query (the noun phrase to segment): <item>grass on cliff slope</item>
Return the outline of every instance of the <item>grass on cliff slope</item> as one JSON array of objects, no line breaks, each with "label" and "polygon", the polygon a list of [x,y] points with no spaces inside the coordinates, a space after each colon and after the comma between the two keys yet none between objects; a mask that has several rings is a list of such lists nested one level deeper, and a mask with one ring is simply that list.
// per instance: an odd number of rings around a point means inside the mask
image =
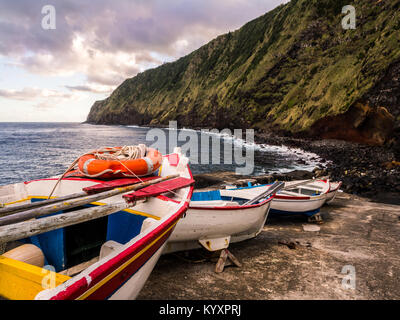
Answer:
[{"label": "grass on cliff slope", "polygon": [[[194,52],[176,61],[142,73],[126,81],[115,90],[109,98],[94,105],[87,119],[92,122],[101,122],[111,118],[118,122],[129,121],[133,123],[146,122],[167,124],[169,120],[179,119],[181,125],[222,127],[233,126],[248,126],[265,127],[272,123],[290,131],[306,130],[316,121],[326,116],[346,112],[351,105],[358,100],[378,81],[390,64],[400,58],[400,0],[365,1],[331,0],[293,0],[287,4],[282,5],[245,25],[239,30],[220,36]],[[341,21],[344,16],[341,12],[343,6],[350,4],[356,7],[357,30],[342,30]]]}]

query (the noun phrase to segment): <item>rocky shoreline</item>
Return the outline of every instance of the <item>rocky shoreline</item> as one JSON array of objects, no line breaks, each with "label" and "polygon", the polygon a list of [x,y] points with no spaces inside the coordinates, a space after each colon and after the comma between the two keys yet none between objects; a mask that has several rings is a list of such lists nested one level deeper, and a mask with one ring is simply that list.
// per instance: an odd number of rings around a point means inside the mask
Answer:
[{"label": "rocky shoreline", "polygon": [[238,176],[231,172],[221,172],[196,175],[196,188],[217,187],[225,184],[244,185],[249,182],[266,183],[277,180],[285,181],[327,176],[333,181],[343,181],[342,190],[347,193],[368,198],[372,201],[393,204],[400,204],[400,160],[394,147],[369,146],[338,140],[311,140],[280,136],[273,134],[257,133],[254,141],[259,144],[278,145],[284,145],[290,148],[299,148],[305,151],[314,153],[321,157],[326,168],[318,167],[312,172],[296,170],[288,173],[274,174],[269,174],[258,176]]},{"label": "rocky shoreline", "polygon": [[396,204],[400,204],[400,159],[398,145],[394,144],[390,146],[368,146],[350,142],[335,140],[320,140],[302,139],[290,137],[278,136],[274,134],[262,133],[256,135],[256,143],[264,143],[272,145],[284,145],[295,148],[300,148],[306,151],[315,153],[327,161],[326,168],[317,168],[313,171],[316,177],[325,176],[329,176],[334,181],[343,181],[342,190],[348,193],[357,195],[369,198],[374,201]]},{"label": "rocky shoreline", "polygon": [[[196,188],[203,188],[213,186],[217,187],[229,183],[237,185],[246,184],[250,181],[254,181],[258,183],[265,183],[278,180],[285,181],[314,178],[329,176],[332,181],[343,181],[342,190],[347,193],[368,198],[372,201],[400,205],[400,127],[396,127],[391,143],[383,146],[371,146],[342,140],[324,139],[319,140],[310,138],[288,136],[288,132],[262,131],[255,131],[255,143],[299,149],[316,154],[321,158],[321,162],[324,166],[317,167],[311,172],[297,170],[289,173],[269,174],[258,176],[238,176],[231,172],[218,172],[196,175]],[[146,127],[167,128],[167,125],[146,125]],[[193,126],[188,128],[199,131],[206,128]]]},{"label": "rocky shoreline", "polygon": [[[262,231],[256,238],[230,245],[229,249],[242,264],[241,268],[230,266],[224,269],[223,273],[214,273],[220,252],[212,253],[202,249],[162,255],[156,267],[150,276],[138,298],[148,300],[156,299],[179,300],[191,299],[196,300],[232,299],[241,300],[320,300],[395,300],[400,298],[400,289],[398,282],[400,271],[398,260],[400,249],[398,245],[400,206],[372,202],[367,199],[344,193],[339,193],[333,202],[320,208],[324,223],[316,228],[310,228],[304,217],[286,217],[269,215]],[[350,265],[356,270],[356,289],[347,289],[342,285],[344,277],[343,268]]]}]

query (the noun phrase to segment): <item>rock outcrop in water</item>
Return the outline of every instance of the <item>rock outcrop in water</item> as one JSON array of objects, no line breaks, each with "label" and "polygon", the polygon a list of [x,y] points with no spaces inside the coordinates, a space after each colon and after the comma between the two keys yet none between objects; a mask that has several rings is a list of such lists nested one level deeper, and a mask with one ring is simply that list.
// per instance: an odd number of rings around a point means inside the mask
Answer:
[{"label": "rock outcrop in water", "polygon": [[285,134],[308,137],[335,138],[376,145],[393,142],[393,137],[398,136],[400,117],[399,83],[400,47],[400,0],[362,1],[358,0],[351,3],[356,9],[356,30],[346,30],[342,28],[342,7],[349,4],[349,0],[293,0],[248,23],[237,31],[222,35],[190,54],[178,60],[144,72],[123,82],[107,99],[94,103],[86,122],[99,124],[165,125],[171,120],[177,120],[180,126],[190,127],[237,128],[251,127],[262,130],[274,130]]}]

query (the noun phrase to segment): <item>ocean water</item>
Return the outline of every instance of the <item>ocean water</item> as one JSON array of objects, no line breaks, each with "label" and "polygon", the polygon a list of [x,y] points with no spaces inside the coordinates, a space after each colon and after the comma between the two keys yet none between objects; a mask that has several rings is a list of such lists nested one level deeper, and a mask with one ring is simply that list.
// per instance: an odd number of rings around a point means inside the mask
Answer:
[{"label": "ocean water", "polygon": [[[155,144],[157,140],[147,138],[150,128],[131,126],[114,126],[94,125],[75,123],[0,123],[0,143],[1,147],[0,158],[0,185],[32,180],[62,174],[74,160],[86,152],[105,146],[115,146],[132,145],[143,143],[150,146]],[[277,172],[286,172],[297,169],[310,171],[320,164],[318,156],[296,149],[292,149],[282,146],[274,146],[249,144],[240,139],[225,135],[203,133],[198,131],[184,129],[180,130],[158,129],[157,133],[166,137],[163,152],[171,152],[176,145],[183,147],[189,157],[191,170],[194,174],[219,171],[233,171],[242,165],[235,164],[235,152],[242,155],[241,160],[254,161],[254,175]],[[176,141],[177,136],[183,141]],[[209,141],[209,147],[204,142]]]}]

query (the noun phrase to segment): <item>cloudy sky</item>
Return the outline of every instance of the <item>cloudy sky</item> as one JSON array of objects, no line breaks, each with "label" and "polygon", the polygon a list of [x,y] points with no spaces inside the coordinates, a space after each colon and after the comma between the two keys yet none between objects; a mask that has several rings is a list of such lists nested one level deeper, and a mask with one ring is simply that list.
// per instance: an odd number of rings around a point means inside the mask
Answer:
[{"label": "cloudy sky", "polygon": [[[238,28],[248,22],[288,0],[31,0],[0,0],[0,121],[12,122],[17,121],[84,121],[94,101],[104,99],[125,79],[145,70],[176,59],[189,53],[219,35]],[[54,6],[55,12],[55,21],[51,20],[50,11],[42,8],[48,5]],[[55,22],[55,29],[44,29],[43,25],[53,27]]]}]

